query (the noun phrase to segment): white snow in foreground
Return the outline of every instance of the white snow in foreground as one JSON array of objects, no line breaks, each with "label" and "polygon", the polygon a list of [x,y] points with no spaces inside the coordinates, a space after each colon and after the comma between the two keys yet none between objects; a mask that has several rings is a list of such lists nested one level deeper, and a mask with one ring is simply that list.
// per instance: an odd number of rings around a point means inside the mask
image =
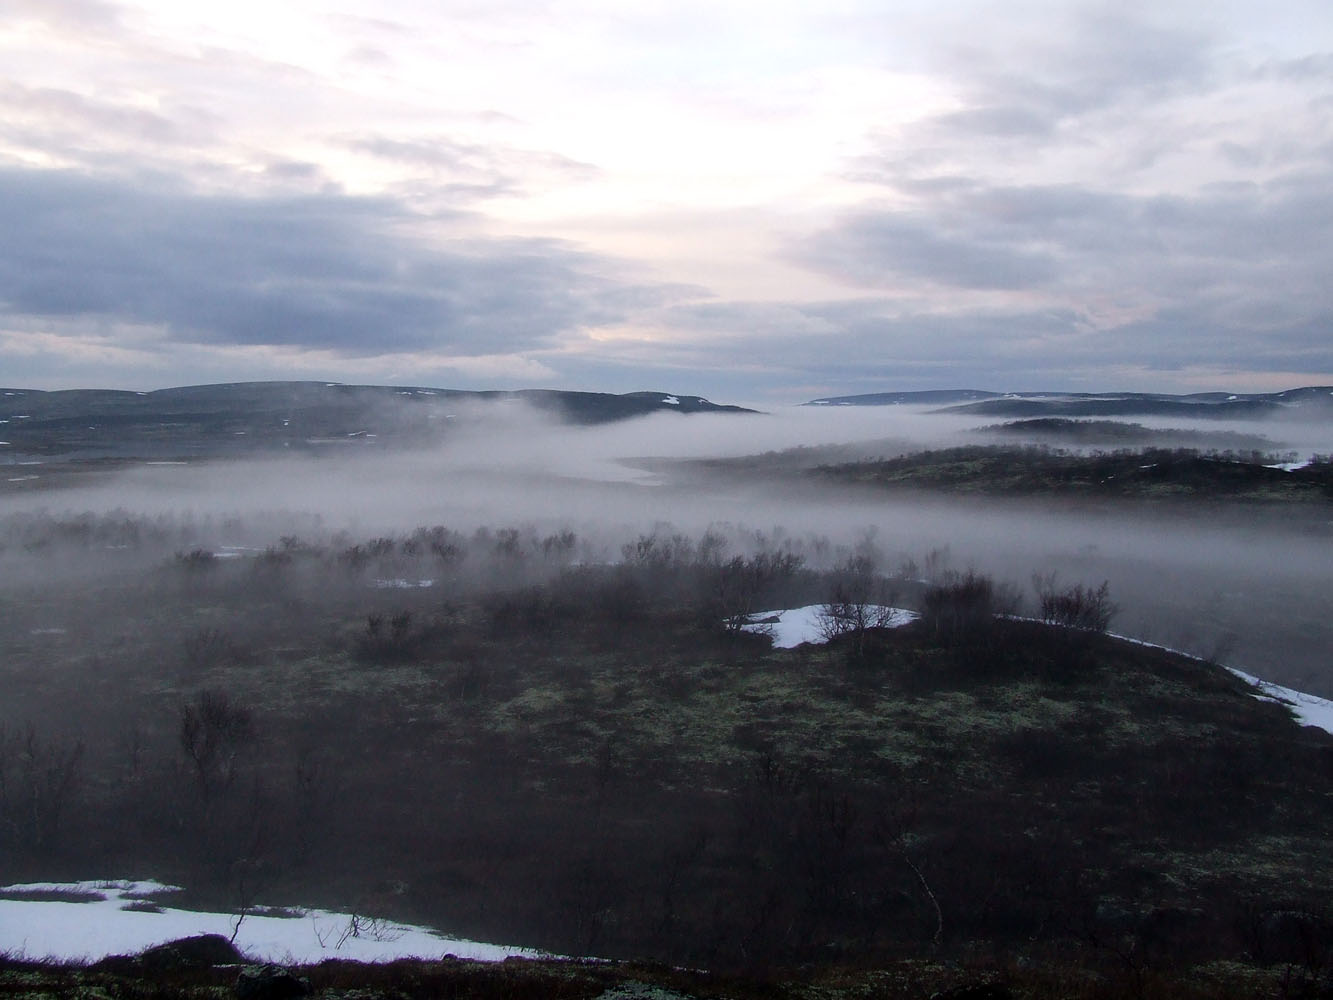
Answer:
[{"label": "white snow in foreground", "polygon": [[[1225,667],[1229,672],[1257,688],[1256,697],[1284,705],[1290,709],[1301,725],[1315,726],[1333,734],[1333,701],[1321,697],[1280,686],[1234,668]],[[1113,638],[1138,645],[1159,649],[1196,660],[1203,660],[1199,656],[1171,647],[1116,633],[1107,633]]]},{"label": "white snow in foreground", "polygon": [[1307,467],[1313,463],[1308,459],[1304,461],[1281,463],[1267,465],[1264,467],[1290,472],[1299,470]]},{"label": "white snow in foreground", "polygon": [[1320,728],[1333,734],[1333,701],[1310,694],[1277,685],[1233,668],[1227,668],[1232,673],[1259,689],[1261,698],[1282,704],[1290,708],[1301,724]]},{"label": "white snow in foreground", "polygon": [[[38,883],[0,887],[0,893],[28,890],[72,890],[98,893],[106,899],[89,902],[48,902],[0,900],[0,952],[31,959],[96,960],[110,955],[133,954],[160,943],[201,934],[219,934],[230,939],[237,923],[235,914],[197,912],[163,907],[161,914],[124,909],[143,895],[180,890],[154,882],[123,880],[106,882]],[[448,954],[467,959],[498,961],[510,956],[538,957],[538,951],[444,937],[428,929],[361,917],[321,910],[296,909],[300,916],[280,917],[249,914],[242,920],[233,943],[249,959],[309,965],[332,957],[367,962],[409,957],[438,958]]]},{"label": "white snow in foreground", "polygon": [[[765,633],[771,632],[774,646],[778,648],[793,648],[804,643],[820,643],[826,640],[821,627],[821,617],[826,605],[810,605],[799,608],[758,612],[750,616],[751,624],[741,627],[746,631]],[[901,627],[920,617],[916,612],[899,608],[889,608],[876,605],[869,607],[868,613],[871,617],[886,611],[884,627]]]}]

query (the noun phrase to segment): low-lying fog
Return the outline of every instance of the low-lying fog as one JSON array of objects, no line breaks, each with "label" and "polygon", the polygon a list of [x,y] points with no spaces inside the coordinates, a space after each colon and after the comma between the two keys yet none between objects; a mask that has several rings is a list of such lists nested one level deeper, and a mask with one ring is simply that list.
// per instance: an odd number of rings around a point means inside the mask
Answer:
[{"label": "low-lying fog", "polygon": [[[974,567],[1026,588],[1033,573],[1056,571],[1068,582],[1108,583],[1122,610],[1113,630],[1225,660],[1269,680],[1333,696],[1333,596],[1329,578],[1332,511],[1290,519],[1280,513],[1248,514],[1231,507],[1146,513],[1143,505],[963,499],[869,493],[809,482],[796,474],[764,481],[634,460],[744,456],[796,447],[853,444],[868,457],[983,440],[972,431],[994,421],[906,408],[798,408],[760,415],[662,415],[600,427],[561,427],[508,405],[479,412],[451,425],[451,436],[430,450],[390,453],[359,449],[332,456],[134,467],[94,486],[13,494],[0,500],[0,517],[45,509],[53,514],[114,511],[191,520],[217,544],[269,544],[293,530],[343,531],[366,538],[437,524],[465,533],[480,527],[532,526],[540,532],[569,528],[614,559],[622,543],[663,526],[696,538],[713,525],[736,537],[758,530],[770,538],[827,538],[832,550],[873,539],[885,573],[942,548],[957,569]],[[1333,452],[1328,429],[1286,423],[1132,420],[1145,426],[1264,434],[1278,451]],[[10,581],[40,567],[20,569],[13,549],[6,556]]]}]

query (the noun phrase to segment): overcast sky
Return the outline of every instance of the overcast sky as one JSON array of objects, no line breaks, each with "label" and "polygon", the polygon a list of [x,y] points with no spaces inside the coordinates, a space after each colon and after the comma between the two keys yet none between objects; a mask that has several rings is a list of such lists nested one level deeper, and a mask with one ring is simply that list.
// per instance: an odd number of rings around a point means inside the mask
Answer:
[{"label": "overcast sky", "polygon": [[296,378],[483,388],[659,389],[777,405],[827,394],[938,387],[1259,391],[1333,382],[1333,21],[1327,0],[1175,0],[1171,2],[860,0],[564,0],[226,0],[6,0],[0,7],[0,385],[151,388],[204,382]]}]

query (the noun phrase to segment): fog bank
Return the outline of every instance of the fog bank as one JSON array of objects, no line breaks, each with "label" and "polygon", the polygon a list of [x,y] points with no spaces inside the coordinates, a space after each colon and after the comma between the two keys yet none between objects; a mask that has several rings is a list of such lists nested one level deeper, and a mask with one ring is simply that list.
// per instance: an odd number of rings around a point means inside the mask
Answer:
[{"label": "fog bank", "polygon": [[[178,465],[138,465],[84,487],[10,494],[0,501],[0,517],[45,510],[55,515],[116,512],[187,522],[212,545],[263,545],[284,535],[319,530],[366,538],[437,524],[464,534],[483,527],[529,526],[537,532],[573,530],[588,551],[613,560],[626,540],[662,529],[696,537],[713,527],[743,546],[746,536],[796,546],[809,559],[832,558],[852,545],[873,545],[885,573],[938,549],[959,569],[974,567],[1025,587],[1033,572],[1058,572],[1066,581],[1108,582],[1122,611],[1116,630],[1225,661],[1278,683],[1333,695],[1333,671],[1325,652],[1333,646],[1333,600],[1327,587],[1332,519],[1171,507],[1167,512],[1142,505],[964,499],[870,492],[811,482],[796,474],[765,481],[636,465],[635,458],[724,458],[798,447],[853,445],[870,457],[967,442],[978,420],[905,407],[814,407],[747,416],[666,414],[598,427],[564,427],[542,419],[519,406],[463,420],[435,447],[399,452],[358,449],[319,458],[302,456]],[[1291,424],[1243,427],[1278,438]],[[1317,445],[1321,429],[1303,428],[1301,441]]]}]

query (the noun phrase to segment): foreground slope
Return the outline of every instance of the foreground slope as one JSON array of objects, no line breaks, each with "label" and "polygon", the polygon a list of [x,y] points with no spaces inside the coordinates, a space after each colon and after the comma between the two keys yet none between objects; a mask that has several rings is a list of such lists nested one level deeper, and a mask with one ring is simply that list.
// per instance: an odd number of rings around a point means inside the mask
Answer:
[{"label": "foreground slope", "polygon": [[[1133,643],[979,613],[966,595],[900,581],[901,599],[926,613],[917,623],[789,649],[722,626],[738,578],[756,581],[751,607],[799,606],[828,593],[837,580],[770,555],[725,561],[644,554],[615,566],[576,565],[569,543],[487,534],[461,560],[448,534],[339,548],[292,539],[253,560],[180,559],[80,589],[13,591],[3,641],[6,790],[35,789],[37,811],[8,798],[3,881],[149,873],[184,885],[216,905],[298,903],[389,915],[479,940],[504,940],[566,954],[646,956],[716,967],[758,962],[860,961],[924,949],[1126,947],[1189,961],[1288,954],[1301,940],[1280,915],[1302,913],[1321,948],[1333,941],[1321,921],[1333,892],[1333,752],[1329,740],[1218,667]],[[56,601],[71,626],[46,635]],[[389,566],[412,586],[379,588]],[[67,774],[72,783],[54,786],[36,774]]]},{"label": "foreground slope", "polygon": [[37,998],[65,996],[207,1000],[240,995],[236,985],[244,977],[275,984],[274,993],[294,980],[313,997],[334,1000],[434,1000],[457,997],[485,1000],[682,1000],[724,997],[734,1000],[919,1000],[925,996],[937,1000],[1107,1000],[1150,997],[1177,1000],[1285,1000],[1291,996],[1319,995],[1321,975],[1287,964],[1260,967],[1237,962],[1214,962],[1164,968],[1151,963],[1073,961],[1066,957],[1013,961],[997,956],[978,956],[963,962],[940,958],[891,961],[872,967],[752,969],[742,974],[721,974],[644,962],[512,961],[494,965],[453,959],[370,965],[335,960],[287,969],[180,959],[203,949],[198,938],[89,968],[0,959],[0,995]]}]

